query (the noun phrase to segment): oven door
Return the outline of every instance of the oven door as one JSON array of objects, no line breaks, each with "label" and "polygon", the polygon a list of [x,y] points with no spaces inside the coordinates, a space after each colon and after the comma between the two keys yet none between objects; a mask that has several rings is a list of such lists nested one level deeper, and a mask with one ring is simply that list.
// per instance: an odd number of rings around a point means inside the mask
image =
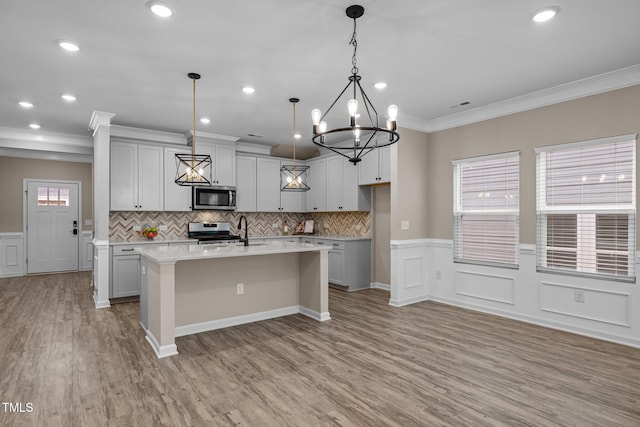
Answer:
[{"label": "oven door", "polygon": [[207,186],[194,186],[192,189],[192,210],[236,210],[236,191],[235,187]]}]

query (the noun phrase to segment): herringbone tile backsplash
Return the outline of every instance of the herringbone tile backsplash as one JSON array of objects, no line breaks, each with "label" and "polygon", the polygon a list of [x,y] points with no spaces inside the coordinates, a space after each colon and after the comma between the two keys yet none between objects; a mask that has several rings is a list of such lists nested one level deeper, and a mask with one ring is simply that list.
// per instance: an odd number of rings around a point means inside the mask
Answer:
[{"label": "herringbone tile backsplash", "polygon": [[110,240],[126,241],[140,238],[140,232],[132,230],[138,224],[141,228],[165,225],[169,228],[165,231],[160,231],[160,236],[167,239],[182,239],[187,237],[187,222],[202,222],[227,221],[231,223],[233,233],[241,215],[245,215],[248,220],[250,237],[282,235],[285,220],[293,232],[296,223],[306,220],[314,220],[316,235],[371,236],[371,216],[369,212],[333,212],[301,214],[297,213],[255,212],[248,213],[236,212],[211,211],[173,212],[155,212],[119,211],[110,213]]}]

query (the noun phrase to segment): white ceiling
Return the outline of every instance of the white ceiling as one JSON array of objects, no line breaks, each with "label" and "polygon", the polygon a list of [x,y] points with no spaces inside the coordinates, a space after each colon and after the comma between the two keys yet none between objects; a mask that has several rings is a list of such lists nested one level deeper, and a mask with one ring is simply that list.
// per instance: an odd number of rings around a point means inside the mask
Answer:
[{"label": "white ceiling", "polygon": [[[93,110],[115,113],[114,124],[181,133],[192,129],[192,84],[187,72],[201,73],[197,91],[198,116],[211,117],[211,125],[198,125],[198,130],[236,137],[245,142],[286,144],[291,142],[291,107],[287,98],[298,97],[298,127],[303,135],[300,145],[310,145],[310,110],[315,107],[325,110],[345,85],[351,69],[351,20],[345,16],[345,8],[356,0],[244,0],[224,1],[202,0],[164,0],[176,11],[173,17],[162,21],[145,8],[146,0],[89,1],[85,0],[3,0],[0,15],[0,59],[0,127],[21,129],[89,136],[88,126]],[[367,9],[358,22],[358,62],[363,86],[380,113],[392,102],[400,106],[399,126],[420,127],[449,115],[475,109],[543,89],[640,64],[640,0],[358,0]],[[556,19],[543,25],[530,21],[537,9],[554,3],[562,9]],[[55,44],[58,39],[76,40],[81,50],[75,54],[63,51]],[[59,96],[69,91],[79,98],[74,104],[65,103]],[[35,103],[34,109],[24,110],[16,104],[23,99]],[[257,91],[251,96],[240,91],[243,85],[253,85]],[[389,84],[382,92],[371,86],[381,79]],[[27,129],[30,122],[41,123],[41,131]],[[469,106],[451,108],[467,100]],[[263,138],[248,137],[249,133],[262,134]]]}]

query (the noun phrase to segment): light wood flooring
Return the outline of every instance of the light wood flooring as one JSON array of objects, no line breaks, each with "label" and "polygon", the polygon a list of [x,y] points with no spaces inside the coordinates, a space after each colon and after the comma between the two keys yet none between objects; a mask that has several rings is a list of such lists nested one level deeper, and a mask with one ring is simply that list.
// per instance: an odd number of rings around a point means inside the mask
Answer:
[{"label": "light wood flooring", "polygon": [[400,309],[388,306],[389,293],[375,289],[352,293],[330,290],[331,321],[322,323],[297,315],[176,339],[180,355],[159,361],[147,343],[138,321],[138,303],[118,304],[109,309],[95,310],[91,294],[89,272],[0,279],[0,397],[3,402],[31,402],[32,413],[7,413],[0,406],[0,426],[207,426],[211,425],[288,426],[354,425],[369,426],[640,426],[640,350],[427,301]]}]

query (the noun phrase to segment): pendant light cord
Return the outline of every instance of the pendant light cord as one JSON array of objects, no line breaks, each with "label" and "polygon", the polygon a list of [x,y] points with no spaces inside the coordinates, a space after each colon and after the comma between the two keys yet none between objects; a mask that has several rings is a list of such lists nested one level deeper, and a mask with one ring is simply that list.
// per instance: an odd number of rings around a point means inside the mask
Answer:
[{"label": "pendant light cord", "polygon": [[[193,128],[192,149],[192,155],[195,156],[196,152],[196,80],[194,77],[193,82]],[[193,163],[196,160],[192,160]],[[195,168],[195,163],[194,166]]]},{"label": "pendant light cord", "polygon": [[[296,123],[296,103],[294,102],[292,103],[293,109],[293,134],[292,138],[293,140],[293,161],[294,171],[295,171],[296,161],[296,145],[295,141]],[[295,176],[295,172],[294,173]]]}]

